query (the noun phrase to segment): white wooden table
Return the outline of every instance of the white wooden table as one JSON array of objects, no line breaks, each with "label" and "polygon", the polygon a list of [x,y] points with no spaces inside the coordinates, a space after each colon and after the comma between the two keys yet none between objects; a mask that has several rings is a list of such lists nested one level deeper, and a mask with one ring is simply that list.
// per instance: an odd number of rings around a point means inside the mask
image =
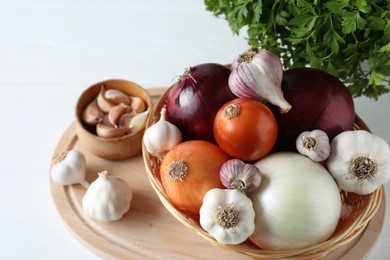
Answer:
[{"label": "white wooden table", "polygon": [[[228,63],[248,46],[243,37],[234,36],[224,20],[216,18],[206,11],[202,0],[183,1],[175,0],[156,1],[122,0],[106,1],[102,0],[64,1],[34,0],[0,0],[0,109],[2,113],[0,132],[1,143],[0,198],[0,259],[98,259],[95,255],[78,242],[64,226],[56,211],[50,195],[49,184],[49,169],[51,157],[58,140],[73,120],[75,103],[79,94],[90,85],[105,79],[116,78],[128,79],[147,87],[169,86],[188,66],[207,62]],[[363,97],[355,100],[356,110],[373,131],[390,142],[390,122],[388,115],[390,94],[376,102]],[[387,199],[386,218],[382,232],[368,259],[386,259],[390,252],[390,197],[390,182],[386,185]]]}]

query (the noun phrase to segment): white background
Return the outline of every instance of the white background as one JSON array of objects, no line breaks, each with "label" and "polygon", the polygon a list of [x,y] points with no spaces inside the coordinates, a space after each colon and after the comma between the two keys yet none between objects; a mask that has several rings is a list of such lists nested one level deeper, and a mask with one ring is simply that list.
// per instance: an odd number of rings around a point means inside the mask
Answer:
[{"label": "white background", "polygon": [[[243,36],[234,36],[224,20],[215,18],[211,13],[206,11],[202,0],[192,1],[167,0],[163,1],[115,0],[54,1],[44,0],[0,0],[0,109],[1,113],[0,145],[0,259],[98,259],[95,255],[78,242],[64,226],[53,204],[49,188],[49,173],[50,161],[56,145],[65,130],[73,122],[75,103],[79,94],[91,84],[107,79],[116,78],[132,80],[146,87],[168,86],[189,66],[207,62],[230,63],[237,55],[248,47]],[[390,94],[376,102],[363,97],[355,100],[356,111],[370,127],[374,133],[383,137],[390,143],[390,123],[388,116]],[[389,203],[387,203],[386,220],[380,237],[368,259],[383,259],[389,254],[390,220]],[[390,184],[386,184],[386,192],[390,193]]]}]

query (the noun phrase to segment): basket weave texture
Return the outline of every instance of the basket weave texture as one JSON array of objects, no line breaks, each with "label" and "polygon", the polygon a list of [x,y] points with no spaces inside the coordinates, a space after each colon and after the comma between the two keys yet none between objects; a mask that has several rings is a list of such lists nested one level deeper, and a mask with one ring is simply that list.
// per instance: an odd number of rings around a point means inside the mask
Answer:
[{"label": "basket weave texture", "polygon": [[[361,233],[378,210],[384,193],[383,187],[378,188],[376,191],[368,195],[360,195],[341,191],[341,200],[352,208],[352,213],[344,219],[340,219],[337,228],[331,237],[326,241],[310,247],[300,249],[275,251],[261,249],[248,240],[242,244],[236,245],[230,245],[220,244],[201,227],[198,221],[191,218],[173,206],[169,200],[161,183],[159,168],[159,163],[156,157],[151,156],[146,150],[144,144],[142,148],[143,157],[148,178],[152,186],[162,203],[171,214],[183,224],[211,243],[214,246],[244,254],[255,259],[316,259],[324,257],[333,250],[350,242]],[[151,126],[159,120],[161,110],[164,105],[170,89],[168,89],[162,96],[154,107],[147,121],[147,127]],[[360,117],[356,114],[354,128],[356,130],[360,129],[370,131],[368,127]]]}]

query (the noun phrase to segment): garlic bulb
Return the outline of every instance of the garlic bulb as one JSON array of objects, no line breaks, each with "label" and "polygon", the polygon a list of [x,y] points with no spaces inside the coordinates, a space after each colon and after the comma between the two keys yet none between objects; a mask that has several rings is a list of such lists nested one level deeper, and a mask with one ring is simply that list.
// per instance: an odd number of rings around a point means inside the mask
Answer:
[{"label": "garlic bulb", "polygon": [[238,159],[231,159],[222,165],[220,171],[220,175],[221,181],[224,186],[229,189],[235,189],[249,196],[260,186],[261,181],[261,177],[260,170],[252,164],[248,164]]},{"label": "garlic bulb", "polygon": [[148,152],[152,155],[162,159],[168,151],[172,149],[176,144],[180,143],[182,139],[182,135],[180,130],[173,124],[167,121],[165,117],[166,109],[167,108],[163,107],[160,113],[161,115],[159,121],[154,124],[147,129],[144,134],[143,141]]},{"label": "garlic bulb", "polygon": [[59,153],[54,156],[53,160],[53,165],[51,171],[51,177],[53,181],[59,184],[64,185],[80,184],[84,186],[84,188],[88,189],[89,183],[85,180],[86,170],[86,160],[84,155],[80,151],[76,150],[72,150],[68,151],[64,151]]},{"label": "garlic bulb", "polygon": [[254,220],[255,218],[255,213],[251,199],[242,193],[236,190],[213,188],[206,193],[203,199],[203,203],[200,209],[200,224],[204,230],[205,230],[221,244],[239,244],[243,242],[254,232],[255,228]]},{"label": "garlic bulb", "polygon": [[281,85],[283,73],[282,63],[277,55],[269,51],[263,50],[260,51],[256,48],[251,48],[242,54],[233,62],[232,71],[229,77],[229,86],[231,90],[236,96],[264,100],[279,107],[284,114],[291,109],[291,105],[283,98],[283,93],[281,89]]},{"label": "garlic bulb", "polygon": [[296,148],[300,154],[307,156],[314,161],[319,162],[326,160],[329,156],[330,152],[330,147],[328,135],[322,130],[317,129],[312,131],[304,131],[297,137],[296,142]]},{"label": "garlic bulb", "polygon": [[390,150],[389,146],[385,140],[364,130],[358,130],[356,131],[346,131],[341,133],[334,138],[331,143],[331,152],[328,161],[328,167],[329,171],[335,179],[341,189],[348,192],[353,192],[359,194],[369,194],[375,191],[378,187],[386,182],[390,179]]},{"label": "garlic bulb", "polygon": [[84,211],[87,216],[100,221],[112,221],[120,219],[129,209],[130,207],[133,195],[131,190],[126,182],[114,176],[109,176],[107,170],[98,173],[98,177],[89,187],[82,200],[82,206]]}]

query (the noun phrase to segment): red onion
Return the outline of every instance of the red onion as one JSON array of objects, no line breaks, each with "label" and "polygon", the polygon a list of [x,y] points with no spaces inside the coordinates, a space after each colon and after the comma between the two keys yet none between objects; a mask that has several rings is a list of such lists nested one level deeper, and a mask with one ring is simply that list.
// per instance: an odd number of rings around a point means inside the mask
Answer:
[{"label": "red onion", "polygon": [[182,75],[178,82],[173,85],[167,98],[166,110],[167,120],[175,125],[181,130],[184,140],[193,140],[197,139],[206,140],[211,142],[215,142],[213,134],[213,123],[215,115],[221,106],[227,102],[235,98],[228,85],[228,79],[231,71],[226,67],[222,65],[213,63],[207,63],[191,67]]},{"label": "red onion", "polygon": [[285,99],[292,105],[292,109],[288,113],[284,114],[279,113],[276,108],[274,111],[278,123],[279,131],[278,141],[276,147],[282,150],[291,150],[295,149],[295,141],[299,134],[304,131],[310,131],[316,129],[321,129],[328,135],[331,140],[338,134],[344,131],[353,129],[355,114],[354,105],[352,97],[348,90],[342,82],[328,73],[321,70],[310,68],[296,68],[285,71],[283,75],[282,85],[282,89]]}]

